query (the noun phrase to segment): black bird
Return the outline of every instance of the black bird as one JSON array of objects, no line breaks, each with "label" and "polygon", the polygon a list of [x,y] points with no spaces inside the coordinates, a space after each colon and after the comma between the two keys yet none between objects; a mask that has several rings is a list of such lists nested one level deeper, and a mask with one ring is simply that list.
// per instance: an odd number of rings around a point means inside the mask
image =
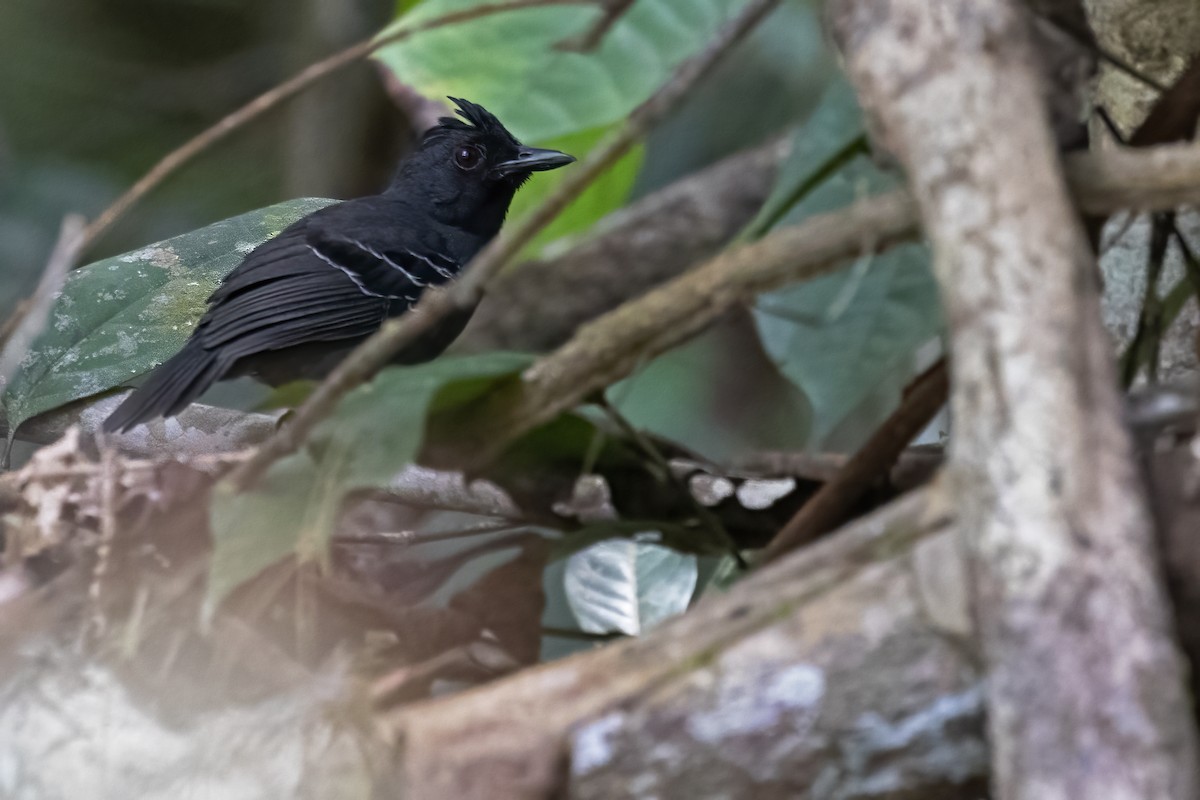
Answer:
[{"label": "black bird", "polygon": [[[389,187],[381,194],[334,204],[304,217],[248,254],[208,299],[209,308],[180,352],[163,363],[103,423],[106,431],[125,431],[146,420],[178,413],[218,380],[249,374],[275,386],[298,378],[322,378],[355,346],[377,330],[386,319],[407,313],[428,287],[448,283],[497,234],[516,191],[532,172],[562,167],[575,159],[558,151],[525,147],[494,116],[477,104],[451,97],[464,121],[445,116],[424,137],[416,151],[402,163]],[[403,349],[394,363],[419,363],[436,357],[462,332],[474,309],[451,316]]]}]

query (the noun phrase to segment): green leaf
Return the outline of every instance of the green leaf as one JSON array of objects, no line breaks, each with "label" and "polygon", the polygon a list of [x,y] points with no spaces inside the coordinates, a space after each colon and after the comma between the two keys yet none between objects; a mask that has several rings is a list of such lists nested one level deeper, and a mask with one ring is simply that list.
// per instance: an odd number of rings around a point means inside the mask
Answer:
[{"label": "green leaf", "polygon": [[[928,250],[922,245],[906,244],[868,258],[831,275],[762,296],[753,314],[767,353],[785,375],[808,396],[813,409],[811,443],[819,444],[890,376],[911,363],[916,349],[940,332],[942,323],[936,284],[930,270]],[[862,195],[891,188],[898,180],[881,172],[860,155],[838,173],[827,180],[784,216],[783,222],[796,222],[813,214],[844,207]]]},{"label": "green leaf", "polygon": [[322,199],[300,199],[250,212],[138,250],[87,265],[70,275],[56,303],[46,330],[36,339],[19,372],[4,390],[2,401],[11,431],[28,418],[62,405],[119,387],[154,368],[181,347],[205,310],[205,300],[224,276],[252,249],[300,217],[334,201]]},{"label": "green leaf", "polygon": [[617,632],[638,636],[664,620],[686,610],[697,585],[698,570],[696,556],[680,553],[660,545],[624,539],[613,539],[595,544],[568,558],[564,578],[564,587],[569,606],[583,631],[598,634]]},{"label": "green leaf", "polygon": [[276,463],[254,490],[237,495],[222,483],[214,492],[210,519],[215,545],[204,614],[210,615],[230,591],[272,564],[292,554],[304,559],[324,558],[342,500],[351,490],[385,486],[394,475],[413,461],[423,441],[426,419],[432,408],[441,411],[467,404],[532,363],[532,356],[510,353],[490,353],[474,356],[444,358],[418,366],[389,368],[345,397],[334,413],[315,428],[304,449]]},{"label": "green leaf", "polygon": [[758,238],[773,227],[814,189],[857,155],[867,152],[865,127],[855,93],[844,77],[839,74],[831,83],[808,119],[796,131],[789,154],[782,167],[770,195],[757,215],[747,226],[741,237],[748,239]]},{"label": "green leaf", "polygon": [[[625,117],[670,75],[675,66],[698,50],[744,4],[744,0],[639,0],[613,25],[594,52],[573,52],[557,46],[586,33],[602,11],[586,5],[547,6],[514,10],[422,32],[381,48],[375,56],[403,82],[428,97],[461,96],[480,103],[497,115],[518,138],[529,143],[541,143],[556,137],[612,125]],[[489,0],[425,0],[380,35],[455,11],[489,4]]]}]

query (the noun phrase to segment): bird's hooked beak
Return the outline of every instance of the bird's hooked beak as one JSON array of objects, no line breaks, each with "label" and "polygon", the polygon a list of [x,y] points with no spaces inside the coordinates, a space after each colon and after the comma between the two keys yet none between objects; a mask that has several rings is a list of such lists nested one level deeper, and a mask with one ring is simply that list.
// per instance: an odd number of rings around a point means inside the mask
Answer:
[{"label": "bird's hooked beak", "polygon": [[521,147],[516,158],[497,164],[493,169],[495,173],[501,176],[508,176],[516,173],[552,170],[566,165],[576,161],[574,157],[556,150],[527,147]]}]

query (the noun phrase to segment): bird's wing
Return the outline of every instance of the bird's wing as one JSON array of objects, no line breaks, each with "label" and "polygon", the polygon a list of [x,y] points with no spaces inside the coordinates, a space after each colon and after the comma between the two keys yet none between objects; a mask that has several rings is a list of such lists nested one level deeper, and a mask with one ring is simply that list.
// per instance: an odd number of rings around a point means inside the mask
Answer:
[{"label": "bird's wing", "polygon": [[297,224],[252,252],[210,297],[210,308],[196,331],[206,349],[222,348],[227,356],[240,357],[312,342],[360,338],[373,333],[387,316],[394,316],[416,303],[426,286],[442,284],[458,273],[457,263],[415,243],[412,249],[397,244],[373,246],[344,234],[324,234]]}]

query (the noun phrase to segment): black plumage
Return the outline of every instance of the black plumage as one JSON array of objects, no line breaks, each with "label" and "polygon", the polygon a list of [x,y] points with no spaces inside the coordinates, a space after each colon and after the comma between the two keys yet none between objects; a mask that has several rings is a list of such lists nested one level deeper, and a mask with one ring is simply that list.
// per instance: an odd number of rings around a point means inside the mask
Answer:
[{"label": "black plumage", "polygon": [[[424,138],[383,193],[332,205],[306,216],[248,254],[208,299],[209,308],[180,352],[163,363],[103,424],[106,431],[126,430],[149,419],[177,414],[218,380],[250,374],[273,385],[301,378],[321,378],[388,318],[407,313],[427,287],[448,283],[497,234],[516,190],[535,171],[553,169],[575,160],[561,152],[524,147],[485,108],[453,97],[463,120],[444,118]],[[437,357],[461,332],[471,317],[470,309],[447,318],[398,354],[395,363],[416,363]]]}]

